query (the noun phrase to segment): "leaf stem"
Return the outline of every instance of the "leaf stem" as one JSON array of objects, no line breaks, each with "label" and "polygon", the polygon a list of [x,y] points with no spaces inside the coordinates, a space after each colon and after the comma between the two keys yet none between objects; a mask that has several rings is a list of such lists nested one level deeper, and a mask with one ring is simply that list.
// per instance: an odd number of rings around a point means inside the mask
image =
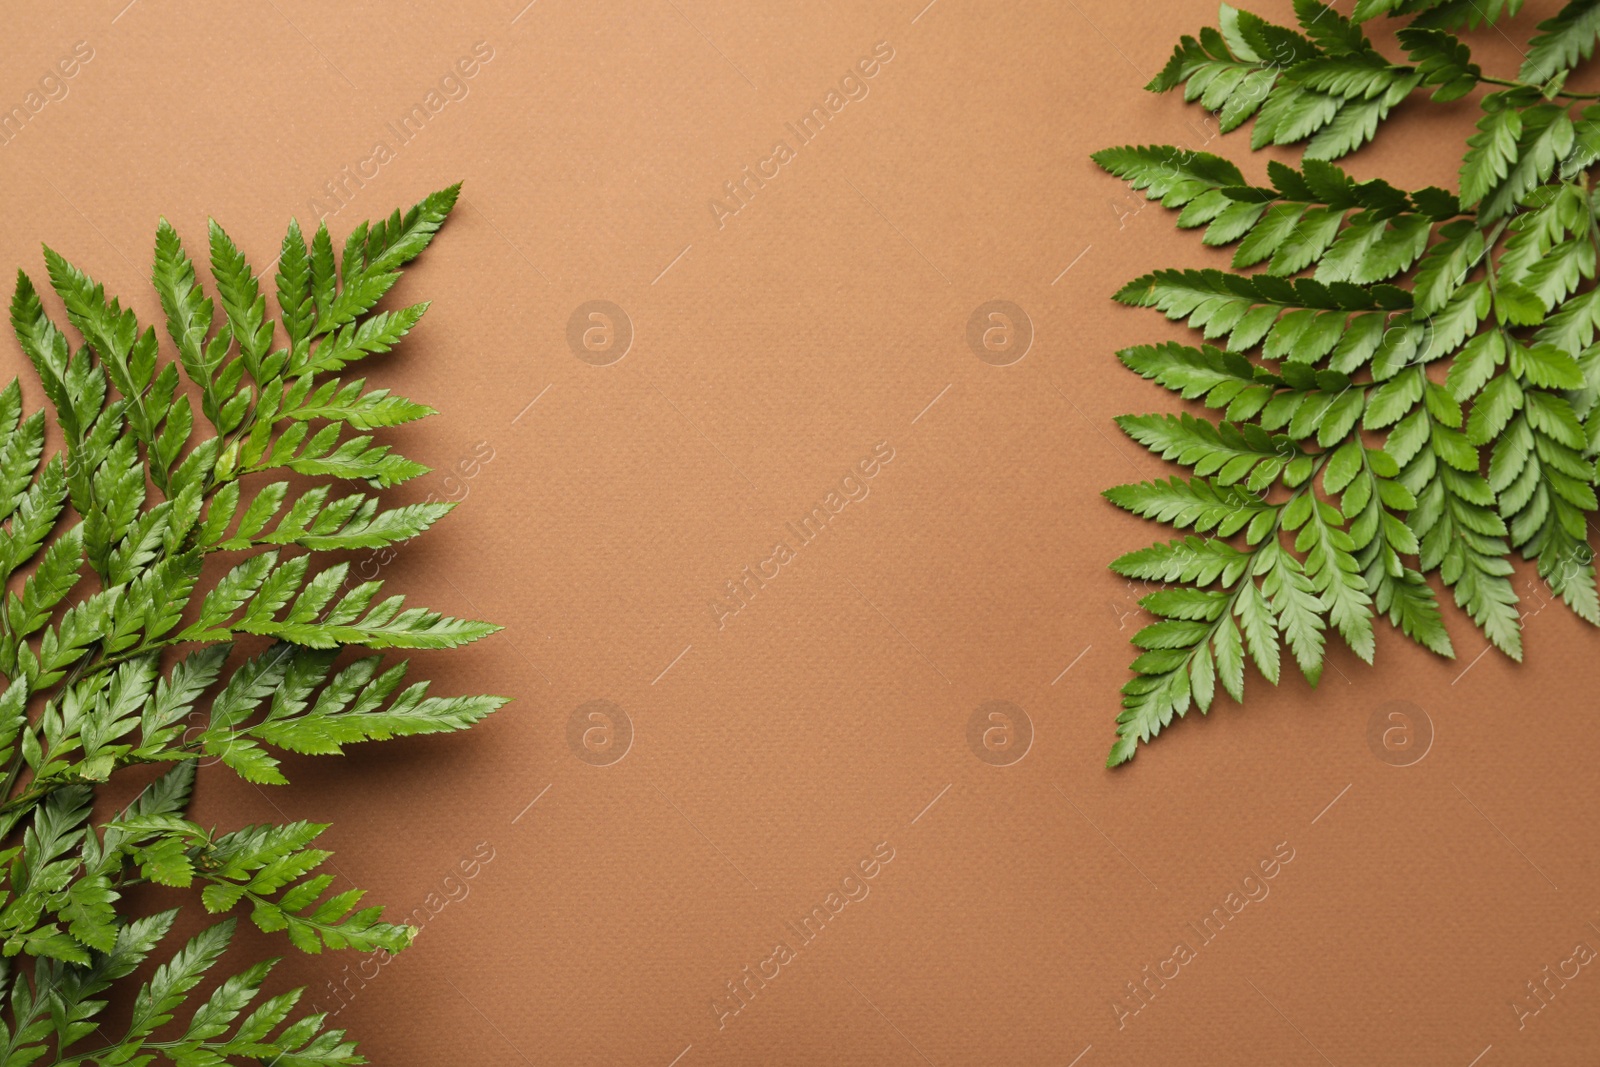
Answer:
[{"label": "leaf stem", "polygon": [[[1530,89],[1542,93],[1540,87],[1526,82],[1489,76],[1481,75],[1479,79],[1480,83],[1491,84],[1512,89]],[[1559,90],[1553,95],[1571,100],[1600,100],[1600,93],[1574,93],[1563,90]]]}]

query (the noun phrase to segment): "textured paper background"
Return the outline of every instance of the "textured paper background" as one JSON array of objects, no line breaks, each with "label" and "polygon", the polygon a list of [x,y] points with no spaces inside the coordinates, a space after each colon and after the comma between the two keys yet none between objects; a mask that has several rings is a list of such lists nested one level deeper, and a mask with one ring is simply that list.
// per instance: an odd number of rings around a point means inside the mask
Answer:
[{"label": "textured paper background", "polygon": [[[679,1064],[1588,1064],[1600,1043],[1600,977],[1586,968],[1520,1029],[1511,1001],[1581,944],[1600,946],[1594,771],[1594,638],[1527,578],[1527,664],[1510,665],[1451,611],[1457,662],[1437,661],[1385,631],[1374,670],[1336,649],[1319,694],[1297,679],[1176,727],[1121,773],[1102,770],[1139,593],[1108,574],[1106,561],[1161,534],[1098,499],[1108,484],[1167,473],[1115,432],[1114,414],[1169,408],[1171,398],[1117,367],[1118,346],[1182,335],[1153,314],[1112,305],[1114,288],[1150,267],[1223,263],[1090,164],[1090,150],[1135,141],[1220,149],[1262,173],[1240,134],[1220,143],[1199,109],[1139,90],[1177,38],[1216,17],[1205,0],[741,4],[688,0],[631,3],[181,4],[59,4],[13,20],[5,37],[0,108],[17,106],[80,40],[94,55],[0,151],[7,210],[0,261],[40,275],[43,238],[158,322],[149,269],[155,222],[164,213],[198,254],[209,214],[265,269],[288,217],[329,212],[334,233],[463,178],[457,215],[396,296],[435,302],[414,337],[370,374],[443,413],[395,435],[404,452],[437,468],[396,496],[461,499],[455,515],[381,568],[394,586],[439,609],[502,622],[505,633],[457,654],[418,657],[441,691],[507,693],[516,703],[468,736],[374,746],[341,760],[291,760],[291,789],[262,790],[207,772],[197,812],[203,820],[327,819],[340,876],[426,921],[416,947],[384,968],[355,956],[292,957],[278,977],[305,983],[378,1063]],[[1349,166],[1405,184],[1451,184],[1474,104],[1412,106]],[[721,629],[711,604],[882,441],[894,458]],[[991,299],[1022,307],[1036,334],[1024,359],[993,367],[967,347],[967,318]],[[621,361],[595,367],[568,348],[568,317],[591,299],[625,308],[634,338]],[[968,747],[968,719],[993,699],[1023,708],[1034,736],[1021,762],[995,767]],[[634,736],[623,759],[596,767],[568,739],[573,710],[595,699],[623,708]],[[1368,747],[1372,715],[1394,700],[1435,734],[1424,760],[1392,767]],[[893,55],[810,144],[787,131],[877,47]],[[1276,849],[1294,857],[1209,945],[1191,930]],[[791,928],[876,850],[893,855],[809,944]],[[709,205],[782,139],[795,154],[721,226]],[[404,145],[390,128],[479,45],[479,60]],[[1136,1015],[1126,985],[1161,967],[1181,940],[1196,954]],[[795,954],[734,1016],[727,984],[758,970],[782,940]],[[1472,39],[1490,71],[1514,69],[1512,43],[1491,30]]]}]

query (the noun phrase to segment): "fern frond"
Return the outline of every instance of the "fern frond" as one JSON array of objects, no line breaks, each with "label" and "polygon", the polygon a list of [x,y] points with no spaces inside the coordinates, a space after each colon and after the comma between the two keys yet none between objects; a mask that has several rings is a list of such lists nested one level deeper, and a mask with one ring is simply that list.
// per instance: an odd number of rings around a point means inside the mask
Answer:
[{"label": "fern frond", "polygon": [[[157,226],[152,276],[175,355],[164,361],[156,334],[84,271],[46,247],[46,273],[81,344],[50,319],[30,278],[19,271],[10,320],[60,426],[63,452],[47,456],[47,412],[26,412],[18,382],[0,390],[0,579],[27,569],[0,597],[0,948],[33,964],[8,972],[9,996],[0,1013],[0,1059],[29,1064],[54,1052],[58,1062],[217,1064],[251,1059],[304,1066],[364,1063],[352,1043],[315,1013],[294,1017],[301,990],[261,998],[274,961],[256,962],[209,983],[233,941],[233,919],[201,931],[155,968],[118,1017],[129,1020],[122,1037],[101,1048],[114,986],[152,958],[175,923],[176,910],[136,919],[124,913],[123,888],[133,880],[164,888],[203,884],[202,904],[218,914],[246,904],[254,924],[304,950],[402,951],[413,935],[318,871],[330,854],[311,845],[323,827],[299,822],[217,834],[186,819],[199,760],[209,759],[258,784],[287,781],[274,750],[334,756],[347,744],[468,729],[505,703],[495,696],[429,696],[426,681],[402,687],[407,664],[364,657],[334,673],[342,649],[444,649],[482,638],[498,628],[379,598],[380,582],[347,583],[348,564],[323,565],[316,552],[386,547],[421,534],[451,510],[449,503],[382,505],[377,494],[333,492],[335,480],[359,479],[380,490],[426,472],[376,436],[434,412],[424,405],[334,373],[364,356],[392,350],[427,308],[381,309],[381,300],[446,220],[459,194],[455,186],[351,234],[338,261],[325,226],[310,239],[291,223],[278,259],[276,317],[245,255],[214,220],[208,231],[209,279],[203,283],[171,224]],[[93,824],[96,789],[136,763],[172,766],[107,823]],[[229,662],[236,634],[277,638],[267,652]],[[302,480],[265,482],[257,474],[286,469]],[[217,572],[204,567],[219,552],[235,557]],[[191,395],[213,433],[198,434]],[[280,322],[287,347],[273,348]]]},{"label": "fern frond", "polygon": [[[1267,163],[1268,185],[1253,184],[1230,159],[1159,146],[1107,149],[1095,161],[1178,214],[1179,229],[1203,227],[1205,245],[1236,245],[1233,270],[1155,270],[1114,294],[1125,305],[1154,308],[1212,342],[1195,347],[1173,342],[1123,349],[1118,358],[1141,376],[1221,414],[1154,414],[1119,418],[1128,435],[1192,475],[1109,489],[1107,498],[1138,516],[1202,535],[1121,557],[1112,569],[1147,581],[1178,584],[1143,603],[1163,620],[1140,632],[1111,762],[1120,763],[1192,705],[1209,708],[1217,685],[1240,700],[1246,656],[1273,683],[1286,647],[1313,685],[1321,673],[1328,630],[1369,663],[1377,652],[1376,616],[1442,657],[1456,654],[1431,581],[1437,580],[1495,648],[1520,661],[1522,620],[1510,554],[1517,551],[1578,617],[1600,626],[1600,593],[1589,531],[1600,502],[1600,215],[1589,172],[1600,163],[1600,107],[1565,89],[1567,74],[1592,56],[1600,31],[1600,5],[1576,0],[1538,26],[1517,81],[1486,76],[1453,30],[1500,21],[1521,9],[1518,0],[1359,0],[1349,18],[1314,0],[1295,0],[1296,28],[1223,6],[1217,26],[1182,42],[1150,89],[1174,89],[1227,116],[1225,130],[1255,115],[1251,145],[1305,143],[1301,166]],[[1487,84],[1475,130],[1466,139],[1458,195],[1431,188],[1408,193],[1376,178],[1360,182],[1327,160],[1365,144],[1390,109],[1419,87],[1446,103]],[[1380,15],[1409,21],[1396,32],[1411,64],[1391,62],[1366,36]],[[1235,102],[1247,83],[1260,90],[1249,108]]]}]

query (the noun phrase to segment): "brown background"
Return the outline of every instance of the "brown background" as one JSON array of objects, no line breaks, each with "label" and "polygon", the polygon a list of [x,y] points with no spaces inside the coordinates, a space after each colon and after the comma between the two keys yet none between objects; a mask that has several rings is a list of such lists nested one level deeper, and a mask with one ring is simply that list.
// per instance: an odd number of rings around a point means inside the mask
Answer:
[{"label": "brown background", "polygon": [[[461,178],[466,202],[397,294],[435,304],[407,345],[368,372],[443,414],[394,435],[407,454],[437,469],[396,496],[463,499],[456,513],[384,569],[391,584],[442,610],[502,622],[504,633],[462,652],[421,658],[442,692],[502,692],[516,702],[469,736],[372,746],[342,760],[292,762],[293,788],[262,790],[207,772],[198,817],[223,824],[288,817],[329,820],[339,873],[397,909],[433,909],[416,946],[364,984],[351,957],[293,958],[283,971],[329,1008],[333,981],[355,992],[339,1015],[376,1063],[681,1064],[1592,1064],[1600,1046],[1600,976],[1587,968],[1521,1030],[1510,1001],[1581,942],[1599,947],[1592,635],[1527,579],[1527,664],[1509,664],[1451,608],[1456,663],[1431,658],[1385,628],[1375,670],[1337,649],[1318,695],[1290,672],[1277,692],[1252,676],[1250,704],[1181,723],[1120,773],[1102,770],[1139,595],[1104,565],[1161,534],[1098,499],[1106,485],[1166,472],[1115,432],[1114,414],[1169,408],[1171,398],[1117,367],[1118,346],[1182,335],[1156,316],[1111,304],[1115,287],[1151,267],[1222,262],[1089,163],[1092,149],[1136,141],[1219,148],[1201,110],[1140,91],[1177,38],[1216,18],[1208,0],[740,4],[710,0],[344,5],[278,0],[238,4],[58,4],[7,26],[0,105],[10,109],[80,40],[95,56],[0,155],[7,215],[0,260],[41,276],[44,238],[158,323],[148,271],[157,216],[168,216],[199,257],[209,214],[265,269],[290,214],[312,223],[324,189],[481,41],[494,58],[329,221],[336,233]],[[1451,184],[1474,104],[1414,106],[1349,166],[1408,185]],[[708,604],[881,441],[895,457],[828,530],[719,631]],[[707,205],[880,41],[895,54],[855,101],[720,230]],[[720,1031],[710,1004],[881,841],[895,853],[870,887]],[[1282,841],[1295,853],[1270,886],[1121,1030],[1112,1003]],[[968,315],[991,298],[1021,305],[1037,329],[1031,352],[1008,368],[983,364],[964,342]],[[580,363],[565,343],[568,315],[591,298],[625,307],[637,333],[627,357],[606,368]],[[1037,735],[1022,762],[999,768],[976,759],[965,738],[974,708],[997,698],[1025,708]],[[620,763],[588,766],[566,741],[572,709],[601,697],[625,708],[637,736]],[[1437,731],[1427,758],[1403,769],[1378,760],[1367,743],[1374,710],[1409,700]],[[1492,72],[1515,68],[1513,46],[1491,30],[1473,39]],[[457,866],[481,846],[495,857],[465,881]],[[1221,148],[1260,175],[1241,133]]]}]

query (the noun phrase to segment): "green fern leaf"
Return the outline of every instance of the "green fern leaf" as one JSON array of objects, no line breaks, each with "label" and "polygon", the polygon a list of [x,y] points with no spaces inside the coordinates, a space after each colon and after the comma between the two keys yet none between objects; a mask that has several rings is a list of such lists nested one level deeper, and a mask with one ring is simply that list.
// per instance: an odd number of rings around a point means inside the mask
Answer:
[{"label": "green fern leaf", "polygon": [[[202,1001],[189,1003],[229,949],[233,920],[202,931],[152,972],[128,1003],[114,986],[146,962],[174,925],[175,911],[130,918],[122,889],[132,879],[155,891],[201,883],[206,907],[247,906],[257,926],[305,950],[401,951],[414,935],[317,871],[329,854],[309,845],[322,828],[302,823],[216,835],[186,818],[199,760],[219,763],[256,784],[283,784],[286,775],[271,749],[333,755],[346,744],[467,729],[505,703],[491,696],[429,696],[425,681],[402,687],[406,663],[382,667],[370,657],[333,672],[342,647],[443,649],[487,636],[497,628],[379,597],[379,582],[347,584],[348,564],[314,564],[315,552],[382,548],[421,534],[452,507],[434,502],[385,507],[374,494],[332,492],[335,479],[361,478],[380,490],[427,471],[373,436],[433,412],[361,379],[342,382],[329,375],[353,361],[394,348],[427,308],[379,309],[402,269],[428,245],[458,198],[456,186],[351,233],[337,262],[331,235],[321,226],[309,242],[292,223],[278,258],[276,319],[244,254],[213,221],[207,243],[217,305],[204,293],[176,231],[163,220],[157,229],[152,277],[175,354],[163,360],[157,335],[86,273],[47,247],[46,270],[80,344],[50,319],[32,282],[20,271],[11,304],[12,327],[48,398],[61,435],[49,433],[46,412],[25,413],[19,382],[0,390],[0,578],[30,568],[0,599],[0,759],[9,767],[0,823],[0,941],[7,957],[33,957],[32,971],[7,971],[10,997],[0,1008],[0,1040],[7,1062],[143,1063],[159,1055],[179,1065],[264,1060],[285,1066],[365,1063],[348,1039],[316,1013],[293,1018],[301,990],[261,999],[271,960],[221,974]],[[106,824],[92,825],[97,789],[134,765],[171,765]],[[279,638],[277,645],[228,667],[232,638],[243,633]],[[129,1029],[106,1047],[104,1013],[118,994]],[[303,480],[259,484],[251,475],[285,469]],[[220,552],[243,553],[212,570],[207,559]],[[215,434],[197,434],[195,403]],[[288,347],[272,349],[279,321]]]},{"label": "green fern leaf", "polygon": [[1541,83],[1591,57],[1600,33],[1600,5],[1593,0],[1572,0],[1555,17],[1538,23],[1539,34],[1532,38],[1519,73],[1520,79],[1533,83]]}]

